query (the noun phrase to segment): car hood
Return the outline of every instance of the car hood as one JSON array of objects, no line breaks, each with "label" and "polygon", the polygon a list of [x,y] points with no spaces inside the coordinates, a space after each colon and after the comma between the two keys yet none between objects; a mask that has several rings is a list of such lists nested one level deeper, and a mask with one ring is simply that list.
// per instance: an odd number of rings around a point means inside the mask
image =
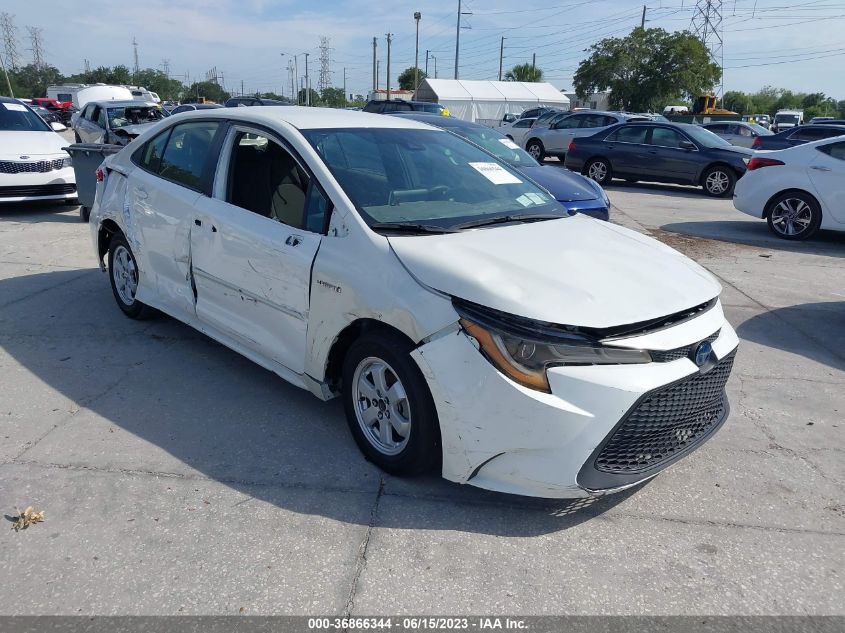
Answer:
[{"label": "car hood", "polygon": [[551,323],[596,328],[620,326],[663,317],[701,304],[717,296],[722,289],[713,276],[693,261],[657,241],[622,227],[580,216],[557,220],[499,226],[441,235],[389,236],[389,242],[403,265],[424,285],[450,295],[508,313]]},{"label": "car hood", "polygon": [[563,168],[535,165],[537,166],[520,166],[516,168],[551,193],[556,200],[564,202],[583,200],[594,200],[600,197],[595,187],[591,185],[589,181],[580,175]]},{"label": "car hood", "polygon": [[63,154],[62,147],[71,144],[53,131],[0,131],[0,157],[5,159],[20,160],[20,156],[24,155],[32,157],[50,155]]}]

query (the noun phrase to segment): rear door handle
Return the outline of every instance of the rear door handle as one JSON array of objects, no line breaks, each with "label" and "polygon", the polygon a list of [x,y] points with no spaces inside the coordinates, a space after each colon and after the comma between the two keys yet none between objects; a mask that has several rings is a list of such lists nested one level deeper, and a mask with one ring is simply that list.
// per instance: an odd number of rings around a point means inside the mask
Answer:
[{"label": "rear door handle", "polygon": [[814,170],[825,172],[830,172],[831,168],[826,167],[822,166],[811,166],[810,168]]},{"label": "rear door handle", "polygon": [[285,243],[286,245],[294,247],[298,246],[302,241],[301,236],[291,235],[287,237]]}]

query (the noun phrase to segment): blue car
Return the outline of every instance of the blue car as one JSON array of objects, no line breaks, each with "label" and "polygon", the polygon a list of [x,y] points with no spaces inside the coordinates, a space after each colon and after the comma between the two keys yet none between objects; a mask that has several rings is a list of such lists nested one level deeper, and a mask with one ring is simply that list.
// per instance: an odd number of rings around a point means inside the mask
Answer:
[{"label": "blue car", "polygon": [[609,220],[610,201],[600,184],[579,174],[560,167],[540,164],[525,151],[504,135],[489,127],[455,118],[416,112],[404,112],[390,115],[402,118],[410,118],[446,130],[479,146],[514,168],[547,190],[563,206],[572,213],[578,212],[603,220]]}]

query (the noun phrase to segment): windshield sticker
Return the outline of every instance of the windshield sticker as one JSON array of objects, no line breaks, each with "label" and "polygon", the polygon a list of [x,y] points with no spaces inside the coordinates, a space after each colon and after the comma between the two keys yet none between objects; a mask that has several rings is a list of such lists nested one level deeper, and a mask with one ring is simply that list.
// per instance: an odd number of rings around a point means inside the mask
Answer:
[{"label": "windshield sticker", "polygon": [[522,184],[522,181],[506,170],[499,164],[491,162],[472,162],[468,164],[494,184]]},{"label": "windshield sticker", "polygon": [[516,198],[516,202],[520,204],[524,207],[532,206],[532,202],[529,198],[527,194],[524,194]]},{"label": "windshield sticker", "polygon": [[27,111],[26,107],[22,104],[14,103],[3,103],[3,104],[7,110],[16,111],[26,112]]},{"label": "windshield sticker", "polygon": [[502,138],[504,139],[499,139],[500,143],[501,143],[506,147],[513,150],[518,150],[519,146],[511,140],[507,138]]}]

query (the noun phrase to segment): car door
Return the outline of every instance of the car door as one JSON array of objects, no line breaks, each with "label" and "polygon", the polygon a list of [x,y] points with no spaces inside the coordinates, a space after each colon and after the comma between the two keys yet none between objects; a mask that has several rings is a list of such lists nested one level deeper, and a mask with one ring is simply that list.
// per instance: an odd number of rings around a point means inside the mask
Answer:
[{"label": "car door", "polygon": [[538,133],[545,147],[547,153],[555,154],[566,153],[569,144],[574,137],[576,131],[585,119],[587,115],[583,114],[576,114],[561,119],[546,129],[539,130]]},{"label": "car door", "polygon": [[190,233],[199,199],[210,196],[222,128],[220,121],[190,121],[169,127],[133,153],[132,160],[137,166],[130,175],[127,187],[125,214],[135,222],[143,243],[139,256],[145,261],[154,280],[157,297],[164,307],[177,314],[181,313],[194,314],[194,297],[190,275]]},{"label": "car door", "polygon": [[106,143],[107,119],[106,107],[96,106],[93,112],[91,121],[92,125],[91,132],[91,143]]},{"label": "car door", "polygon": [[83,143],[91,143],[94,136],[94,125],[91,120],[95,110],[99,107],[94,104],[88,104],[80,117],[78,121],[78,133]]},{"label": "car door", "polygon": [[825,207],[825,211],[831,215],[837,222],[845,224],[845,140],[818,146],[808,168],[808,174]]},{"label": "car door", "polygon": [[698,149],[689,149],[681,147],[682,142],[692,142],[675,129],[659,126],[654,126],[649,134],[650,154],[651,158],[645,170],[656,179],[672,182],[695,182],[697,179],[701,157]]},{"label": "car door", "polygon": [[647,167],[651,158],[649,152],[652,148],[647,144],[647,134],[650,129],[647,125],[637,124],[619,127],[605,138],[601,145],[604,154],[610,162],[614,175],[632,180],[639,179],[648,175]]},{"label": "car door", "polygon": [[320,244],[329,211],[327,198],[313,178],[283,140],[268,132],[238,124],[230,128],[223,150],[224,159],[218,169],[214,197],[199,199],[191,228],[191,263],[196,292],[196,312],[199,319],[232,337],[261,355],[272,359],[298,375],[304,372],[306,336],[310,298],[311,268]]}]

